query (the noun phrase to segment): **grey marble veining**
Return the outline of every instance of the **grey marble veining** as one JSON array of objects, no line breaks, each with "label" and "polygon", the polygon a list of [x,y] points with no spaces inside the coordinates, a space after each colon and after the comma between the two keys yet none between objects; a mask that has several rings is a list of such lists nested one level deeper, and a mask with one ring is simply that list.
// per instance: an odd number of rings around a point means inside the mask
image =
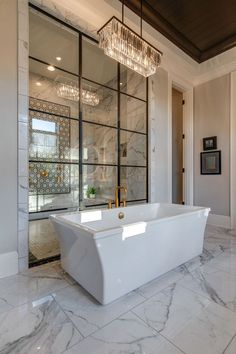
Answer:
[{"label": "grey marble veining", "polygon": [[185,275],[193,271],[197,268],[207,263],[214,258],[214,255],[204,247],[201,255],[196,257],[182,265],[176,268],[176,272],[178,272],[184,275]]},{"label": "grey marble veining", "polygon": [[4,313],[0,314],[0,353],[17,353],[21,354],[32,353],[30,354],[37,353],[58,354],[64,352],[65,350],[79,342],[82,338],[81,334],[76,329],[68,318],[63,312],[55,301],[51,296],[49,296],[32,303],[24,305]]},{"label": "grey marble veining", "polygon": [[203,266],[190,273],[179,282],[179,284],[191,290],[209,298],[213,301],[236,312],[236,277],[221,270],[214,268],[207,264]]},{"label": "grey marble veining", "polygon": [[8,304],[11,306],[18,306],[37,299],[69,285],[63,274],[58,272],[55,268],[48,266],[41,266],[33,269],[4,279],[0,279],[0,298],[2,303]]},{"label": "grey marble veining", "polygon": [[148,325],[156,330],[180,348],[186,353],[191,354],[196,354],[205,353],[210,354],[223,353],[225,349],[235,335],[236,329],[236,314],[204,297],[184,288],[174,282],[173,284],[133,310],[136,315],[145,321]]},{"label": "grey marble veining", "polygon": [[55,292],[54,296],[56,300],[64,311],[72,321],[78,329],[85,337],[101,328],[119,316],[145,300],[143,296],[142,296],[137,293],[133,292],[110,304],[105,306],[102,306],[80,287],[78,286],[74,286],[72,287],[68,287],[59,291]]},{"label": "grey marble veining", "polygon": [[166,340],[132,313],[128,312],[128,313],[120,317],[107,326],[97,332],[93,335],[74,347],[67,351],[66,354],[75,354],[79,353],[88,354],[152,354],[179,354],[183,352]]},{"label": "grey marble veining", "polygon": [[176,270],[171,271],[156,279],[144,285],[137,289],[136,288],[136,292],[137,292],[143,296],[148,299],[154,295],[167,287],[172,284],[177,282],[184,277],[184,276],[183,272],[178,269],[175,271]]},{"label": "grey marble veining", "polygon": [[[0,353],[18,353],[25,354],[39,352],[43,354],[55,353],[78,354],[175,354],[183,353],[188,354],[236,354],[236,283],[234,246],[235,236],[228,231],[212,228],[210,233],[208,227],[205,239],[205,249],[211,240],[211,251],[205,250],[203,255],[143,286],[128,295],[109,305],[105,306],[100,305],[68,276],[62,269],[59,262],[53,263],[29,270],[23,274],[0,280]],[[223,241],[227,247],[226,251],[223,247],[220,252],[212,252],[215,241],[216,249]]]},{"label": "grey marble veining", "polygon": [[52,0],[31,0],[31,2],[45,11],[52,14],[63,21],[77,28],[81,31],[87,34],[92,37],[97,38],[97,31],[98,29],[93,26],[84,19],[78,16],[78,15],[71,11],[67,10],[62,6],[60,5],[58,1]]}]

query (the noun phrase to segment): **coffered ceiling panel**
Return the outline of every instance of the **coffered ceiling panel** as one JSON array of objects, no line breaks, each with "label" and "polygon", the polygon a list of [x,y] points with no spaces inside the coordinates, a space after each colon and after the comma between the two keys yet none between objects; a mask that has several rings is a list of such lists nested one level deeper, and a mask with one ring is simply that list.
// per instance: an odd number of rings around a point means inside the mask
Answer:
[{"label": "coffered ceiling panel", "polygon": [[[143,19],[166,37],[189,55],[198,62],[202,62],[219,54],[235,46],[236,44],[236,0],[143,0]],[[124,0],[124,4],[140,16],[140,0]]]}]

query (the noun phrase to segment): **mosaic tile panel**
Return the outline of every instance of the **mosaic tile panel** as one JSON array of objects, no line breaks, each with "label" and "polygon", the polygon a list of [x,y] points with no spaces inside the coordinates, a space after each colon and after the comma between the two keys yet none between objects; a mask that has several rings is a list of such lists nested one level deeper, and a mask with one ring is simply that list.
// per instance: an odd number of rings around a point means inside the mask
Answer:
[{"label": "mosaic tile panel", "polygon": [[70,165],[66,165],[58,163],[53,163],[29,162],[29,184],[30,194],[47,194],[70,193]]},{"label": "mosaic tile panel", "polygon": [[55,114],[66,117],[70,117],[70,107],[68,107],[68,106],[55,103],[44,100],[38,99],[31,97],[29,99],[29,108],[32,109],[36,110],[53,114]]},{"label": "mosaic tile panel", "polygon": [[[30,194],[47,194],[70,193],[70,167],[71,166],[59,163],[70,161],[70,120],[62,117],[65,116],[70,116],[70,109],[69,107],[38,99],[30,98],[29,103],[29,159],[32,161],[29,164],[29,182]],[[63,116],[56,116],[53,114],[60,114]],[[36,109],[39,111],[32,111],[32,109]]]}]

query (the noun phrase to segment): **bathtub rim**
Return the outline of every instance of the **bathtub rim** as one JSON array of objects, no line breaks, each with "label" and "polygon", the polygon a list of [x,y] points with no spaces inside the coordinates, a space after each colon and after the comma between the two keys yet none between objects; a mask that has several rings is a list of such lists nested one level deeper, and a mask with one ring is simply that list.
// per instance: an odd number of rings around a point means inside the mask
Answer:
[{"label": "bathtub rim", "polygon": [[[53,214],[49,216],[50,221],[58,223],[62,225],[66,225],[71,228],[81,229],[89,233],[88,237],[89,236],[96,240],[108,237],[111,237],[111,235],[122,234],[123,226],[133,225],[143,221],[142,220],[131,223],[127,222],[126,224],[101,230],[97,230],[91,227],[87,226],[83,223],[73,222],[75,221],[67,220],[64,216],[71,214],[80,214],[86,210],[80,210],[82,211],[69,212],[61,214]],[[209,207],[187,206],[177,204],[163,203],[146,203],[145,205],[171,206],[173,205],[180,209],[185,209],[189,208],[194,210],[183,213],[175,215],[162,217],[158,219],[152,219],[145,221],[148,225],[158,224],[164,222],[182,218],[196,214],[206,212],[206,216],[207,218],[211,210]],[[120,211],[124,211],[128,208],[132,208],[139,207],[142,205],[131,205],[126,207],[121,207],[114,209],[102,209],[100,208],[86,211],[87,213],[97,210],[107,211],[108,213],[115,210]]]}]

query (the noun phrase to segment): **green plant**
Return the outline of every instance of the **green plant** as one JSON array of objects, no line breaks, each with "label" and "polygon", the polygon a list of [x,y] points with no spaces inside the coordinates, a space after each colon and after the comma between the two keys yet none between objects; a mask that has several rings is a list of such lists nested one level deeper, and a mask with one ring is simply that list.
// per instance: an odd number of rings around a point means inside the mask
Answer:
[{"label": "green plant", "polygon": [[96,188],[93,186],[88,186],[87,193],[87,197],[89,197],[91,195],[95,195],[96,193]]}]

